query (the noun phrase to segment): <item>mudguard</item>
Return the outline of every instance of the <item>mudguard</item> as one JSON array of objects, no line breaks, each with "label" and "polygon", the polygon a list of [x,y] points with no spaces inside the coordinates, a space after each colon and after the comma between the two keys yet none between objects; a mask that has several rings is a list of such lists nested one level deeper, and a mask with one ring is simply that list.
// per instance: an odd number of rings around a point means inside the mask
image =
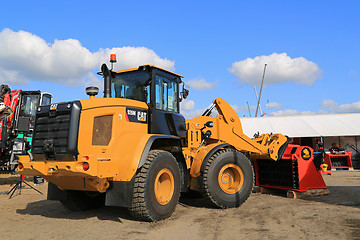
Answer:
[{"label": "mudguard", "polygon": [[227,143],[213,143],[215,144],[210,144],[203,147],[198,151],[196,156],[195,157],[190,169],[190,173],[191,177],[198,177],[204,170],[207,162],[213,154],[222,148],[228,147],[231,146]]},{"label": "mudguard", "polygon": [[201,166],[200,171],[202,173],[204,172],[206,165],[208,161],[211,157],[213,155],[219,150],[222,148],[225,148],[230,146],[230,144],[226,143],[222,143],[224,144],[220,144],[216,146],[208,152],[208,153],[204,159]]},{"label": "mudguard", "polygon": [[146,161],[148,154],[155,140],[160,139],[166,140],[167,139],[178,140],[180,146],[180,137],[165,135],[152,135],[148,140],[145,146],[139,163],[138,168],[141,168]]}]

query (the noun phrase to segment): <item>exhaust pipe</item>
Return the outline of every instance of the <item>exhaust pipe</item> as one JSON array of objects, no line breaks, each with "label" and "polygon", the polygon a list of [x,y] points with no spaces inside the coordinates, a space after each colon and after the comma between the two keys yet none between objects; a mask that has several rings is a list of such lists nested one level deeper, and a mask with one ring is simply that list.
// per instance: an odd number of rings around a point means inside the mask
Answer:
[{"label": "exhaust pipe", "polygon": [[104,78],[104,98],[111,98],[111,73],[106,64],[105,63],[101,66],[101,70]]}]

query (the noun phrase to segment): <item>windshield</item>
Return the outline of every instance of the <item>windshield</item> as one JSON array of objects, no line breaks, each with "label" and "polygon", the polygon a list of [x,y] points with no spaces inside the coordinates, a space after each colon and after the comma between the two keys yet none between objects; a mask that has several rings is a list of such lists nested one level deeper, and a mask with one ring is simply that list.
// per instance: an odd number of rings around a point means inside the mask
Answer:
[{"label": "windshield", "polygon": [[150,101],[149,91],[150,87],[149,86],[150,74],[145,71],[133,71],[135,72],[122,73],[114,75],[116,76],[111,81],[111,85],[112,97],[117,98],[124,98],[136,100],[145,102],[149,103]]},{"label": "windshield", "polygon": [[35,115],[39,100],[40,95],[24,95],[23,98],[20,111],[22,116],[35,116]]}]

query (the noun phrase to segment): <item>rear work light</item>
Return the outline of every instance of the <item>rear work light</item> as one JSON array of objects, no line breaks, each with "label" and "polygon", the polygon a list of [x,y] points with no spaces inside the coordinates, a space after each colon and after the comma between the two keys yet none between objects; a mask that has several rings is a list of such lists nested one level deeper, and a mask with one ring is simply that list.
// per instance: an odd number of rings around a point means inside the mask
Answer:
[{"label": "rear work light", "polygon": [[83,170],[86,171],[88,170],[90,166],[89,163],[85,162],[83,164]]}]

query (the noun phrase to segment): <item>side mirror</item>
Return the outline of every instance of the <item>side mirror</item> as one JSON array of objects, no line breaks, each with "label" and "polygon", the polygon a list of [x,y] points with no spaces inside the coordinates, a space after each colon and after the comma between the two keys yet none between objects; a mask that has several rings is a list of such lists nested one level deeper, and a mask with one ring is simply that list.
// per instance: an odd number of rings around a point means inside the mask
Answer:
[{"label": "side mirror", "polygon": [[184,87],[183,90],[182,94],[184,99],[186,99],[187,98],[189,94],[189,90]]},{"label": "side mirror", "polygon": [[180,98],[180,102],[188,97],[189,93],[189,90],[185,88],[185,84],[183,82],[183,89],[181,93],[179,94],[181,95]]}]

